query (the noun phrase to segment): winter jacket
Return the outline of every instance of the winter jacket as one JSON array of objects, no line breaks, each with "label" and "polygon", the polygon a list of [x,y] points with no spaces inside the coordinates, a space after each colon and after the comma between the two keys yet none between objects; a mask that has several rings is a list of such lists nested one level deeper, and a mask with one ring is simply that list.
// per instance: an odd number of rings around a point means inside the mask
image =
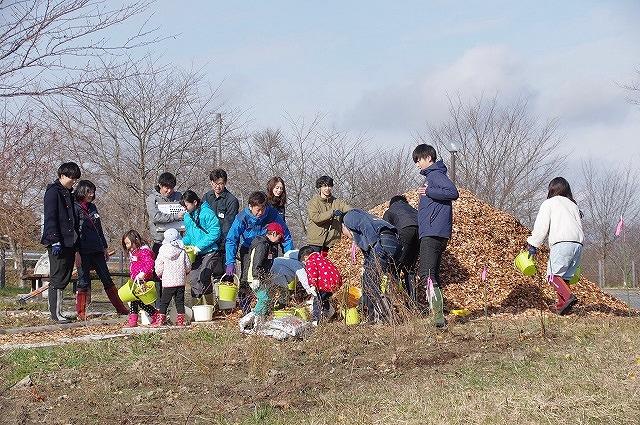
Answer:
[{"label": "winter jacket", "polygon": [[76,218],[79,224],[79,237],[78,250],[80,254],[87,254],[104,252],[108,245],[102,228],[100,216],[94,203],[83,203],[75,202],[74,206]]},{"label": "winter jacket", "polygon": [[359,209],[353,209],[343,216],[343,224],[352,232],[354,241],[359,248],[364,252],[368,252],[372,248],[380,241],[380,234],[385,230],[393,233],[397,233],[396,227],[384,220],[377,218],[366,212]]},{"label": "winter jacket", "polygon": [[146,245],[144,245],[130,253],[129,257],[130,265],[129,270],[131,279],[135,279],[140,272],[144,272],[144,280],[149,281],[153,279],[154,269],[154,252]]},{"label": "winter jacket", "polygon": [[266,227],[268,223],[277,222],[284,228],[284,238],[282,242],[285,251],[293,250],[293,242],[288,228],[276,210],[268,204],[263,214],[259,217],[254,216],[248,208],[243,209],[236,217],[226,239],[225,265],[230,265],[235,264],[235,258],[239,245],[249,249],[254,238],[266,234]]},{"label": "winter jacket", "polygon": [[401,229],[412,226],[418,227],[418,211],[408,203],[403,201],[397,201],[391,204],[383,216],[383,220],[387,221],[398,229]]},{"label": "winter jacket", "polygon": [[308,293],[310,287],[308,281],[308,279],[304,265],[298,258],[298,253],[297,249],[292,251],[288,251],[281,257],[274,258],[271,268],[271,273],[276,283],[286,284],[297,279]]},{"label": "winter jacket", "polygon": [[149,229],[151,237],[154,242],[161,243],[163,239],[163,231],[158,230],[159,225],[175,222],[181,222],[177,213],[166,214],[159,211],[158,207],[158,203],[171,202],[179,202],[182,196],[180,192],[175,192],[169,197],[162,196],[159,192],[159,188],[157,187],[151,191],[146,200],[146,206],[149,219]]},{"label": "winter jacket", "polygon": [[531,236],[526,240],[529,244],[537,248],[541,246],[548,234],[549,243],[549,247],[559,242],[572,242],[583,243],[584,237],[579,209],[577,205],[569,199],[563,196],[555,196],[544,201],[541,206],[535,221],[534,227]]},{"label": "winter jacket", "polygon": [[279,243],[272,243],[265,235],[254,237],[250,247],[248,275],[248,280],[251,281],[263,279],[270,271],[274,260],[277,256]]},{"label": "winter jacket", "polygon": [[184,220],[186,231],[183,240],[184,245],[194,245],[200,250],[199,254],[202,255],[218,250],[220,245],[220,221],[215,215],[213,211],[207,203],[202,203],[197,209],[189,213],[185,213]]},{"label": "winter jacket", "polygon": [[316,288],[320,291],[332,293],[341,287],[342,281],[340,273],[336,266],[326,257],[316,252],[310,255],[307,259],[305,267],[308,279],[310,285]]},{"label": "winter jacket", "polygon": [[281,216],[282,220],[286,222],[286,206],[284,205],[273,205],[272,203],[272,207],[276,209],[279,215]]},{"label": "winter jacket", "polygon": [[458,199],[459,194],[457,189],[447,175],[447,169],[442,161],[438,161],[433,164],[419,173],[425,176],[427,187],[425,196],[420,196],[418,212],[419,237],[437,237],[450,238],[452,233],[452,222],[453,218],[452,209],[452,201]]},{"label": "winter jacket", "polygon": [[185,286],[186,278],[191,269],[191,263],[181,241],[175,241],[170,243],[163,243],[159,250],[158,256],[155,261],[155,267],[156,273],[162,280],[162,287],[176,287]]},{"label": "winter jacket", "polygon": [[239,204],[238,199],[225,188],[218,198],[212,190],[205,193],[203,197],[203,203],[206,202],[211,208],[220,221],[221,230],[220,245],[220,249],[224,249],[225,245],[224,242],[228,233],[239,210]]},{"label": "winter jacket", "polygon": [[310,201],[308,205],[308,210],[309,222],[307,228],[307,240],[309,245],[322,246],[324,243],[327,248],[331,247],[341,238],[341,224],[338,220],[333,218],[333,214],[334,210],[339,210],[344,213],[352,209],[345,201],[332,197],[325,199],[319,195],[315,195]]},{"label": "winter jacket", "polygon": [[49,246],[55,243],[61,243],[62,247],[70,248],[75,246],[78,238],[78,225],[74,211],[74,203],[72,199],[71,191],[63,186],[58,179],[47,187],[44,196],[44,213],[43,232],[41,242],[44,246]]}]

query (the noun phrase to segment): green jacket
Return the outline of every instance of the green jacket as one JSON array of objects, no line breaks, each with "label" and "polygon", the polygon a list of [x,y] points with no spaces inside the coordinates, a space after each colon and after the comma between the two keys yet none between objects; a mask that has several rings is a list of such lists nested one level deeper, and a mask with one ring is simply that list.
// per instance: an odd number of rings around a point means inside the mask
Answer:
[{"label": "green jacket", "polygon": [[337,220],[333,218],[333,211],[338,210],[346,212],[352,209],[344,200],[333,198],[323,199],[320,195],[316,195],[309,201],[308,210],[309,222],[307,228],[307,243],[310,245],[322,246],[326,239],[326,247],[329,248],[333,246],[335,242],[339,240],[341,236],[341,223]]}]

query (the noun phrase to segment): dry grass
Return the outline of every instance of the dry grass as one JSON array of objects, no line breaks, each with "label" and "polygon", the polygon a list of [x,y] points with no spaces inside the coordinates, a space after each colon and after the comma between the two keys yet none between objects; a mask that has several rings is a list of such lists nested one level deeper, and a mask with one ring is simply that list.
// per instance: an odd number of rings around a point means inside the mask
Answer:
[{"label": "dry grass", "polygon": [[546,317],[546,337],[541,337],[539,317],[531,316],[497,316],[490,318],[491,334],[482,320],[451,324],[446,332],[435,331],[426,319],[417,319],[391,327],[348,327],[336,322],[320,328],[305,340],[280,343],[264,337],[241,337],[235,329],[224,326],[81,345],[3,353],[0,358],[0,375],[5,387],[30,372],[35,385],[28,389],[8,390],[0,396],[0,408],[7,423],[109,423],[132,424],[148,422],[197,424],[214,423],[268,424],[289,423],[311,424],[480,423],[636,423],[640,413],[639,397],[640,385],[640,318]]}]

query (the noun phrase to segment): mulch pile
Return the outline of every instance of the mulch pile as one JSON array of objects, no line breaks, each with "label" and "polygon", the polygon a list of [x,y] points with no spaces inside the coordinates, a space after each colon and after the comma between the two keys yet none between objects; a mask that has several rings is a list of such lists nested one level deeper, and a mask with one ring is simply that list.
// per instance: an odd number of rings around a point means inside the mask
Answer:
[{"label": "mulch pile", "polygon": [[[518,313],[534,308],[555,309],[555,292],[546,280],[546,264],[548,257],[548,248],[541,249],[536,258],[538,274],[527,278],[514,268],[513,259],[522,250],[530,231],[512,215],[497,209],[478,199],[469,191],[461,189],[459,198],[454,204],[454,217],[453,234],[443,258],[441,277],[445,299],[445,309],[467,309],[473,314],[485,310],[485,283],[480,279],[483,266],[489,268],[486,284],[486,302],[491,313]],[[572,288],[579,301],[572,311],[576,313],[587,313],[625,315],[629,313],[629,308],[621,301],[603,292],[594,282],[583,277]],[[342,272],[344,279],[352,285],[359,286],[362,267],[362,256],[358,254],[355,265],[351,259],[351,242],[344,236],[330,252],[330,256]],[[388,206],[387,202],[369,210],[374,216],[382,217]],[[409,192],[404,195],[415,208],[418,203],[418,195],[414,192]],[[417,296],[424,297],[424,290]]]}]

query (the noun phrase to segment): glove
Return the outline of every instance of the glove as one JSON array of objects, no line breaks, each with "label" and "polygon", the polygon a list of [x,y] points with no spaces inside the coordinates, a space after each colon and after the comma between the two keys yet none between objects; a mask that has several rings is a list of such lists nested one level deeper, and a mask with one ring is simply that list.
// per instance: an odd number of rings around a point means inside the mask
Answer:
[{"label": "glove", "polygon": [[253,281],[249,283],[250,288],[254,291],[255,291],[259,288],[260,284],[260,281],[258,280],[253,280]]},{"label": "glove", "polygon": [[57,255],[60,254],[62,247],[60,242],[57,242],[51,245],[51,251],[53,255]]},{"label": "glove", "polygon": [[316,289],[314,287],[310,287],[308,291],[307,290],[308,295],[310,295],[314,297],[318,297]]},{"label": "glove", "polygon": [[140,281],[144,282],[145,273],[142,271],[138,273],[135,278],[135,281],[139,282]]},{"label": "glove", "polygon": [[341,219],[344,214],[345,213],[340,210],[334,210],[333,213],[333,217],[338,218],[336,219]]},{"label": "glove", "polygon": [[233,276],[235,273],[235,264],[229,264],[228,266],[227,264],[225,271],[225,275],[229,276]]},{"label": "glove", "polygon": [[537,253],[537,248],[531,245],[528,245],[527,249],[531,257],[535,257],[535,256]]}]

